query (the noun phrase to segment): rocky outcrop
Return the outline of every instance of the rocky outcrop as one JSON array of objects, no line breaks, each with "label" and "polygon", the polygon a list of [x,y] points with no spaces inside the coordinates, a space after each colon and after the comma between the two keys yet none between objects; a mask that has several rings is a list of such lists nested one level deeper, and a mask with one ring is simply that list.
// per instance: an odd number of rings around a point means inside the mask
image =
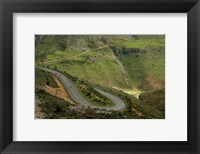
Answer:
[{"label": "rocky outcrop", "polygon": [[69,96],[62,84],[54,75],[53,77],[58,86],[58,88],[54,88],[47,85],[44,86],[44,90],[48,93],[54,96],[56,96],[60,98],[73,105],[76,103],[69,97]]}]

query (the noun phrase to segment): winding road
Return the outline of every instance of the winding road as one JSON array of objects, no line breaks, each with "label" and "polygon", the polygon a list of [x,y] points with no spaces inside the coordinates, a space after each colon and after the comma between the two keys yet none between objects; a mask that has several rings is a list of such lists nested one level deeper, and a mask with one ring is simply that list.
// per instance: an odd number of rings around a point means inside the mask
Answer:
[{"label": "winding road", "polygon": [[97,88],[94,88],[95,90],[109,99],[114,103],[114,106],[110,107],[102,107],[96,106],[85,99],[84,99],[76,88],[73,83],[68,77],[61,73],[57,71],[51,69],[40,67],[35,67],[41,69],[45,71],[49,72],[57,77],[62,83],[65,89],[72,99],[76,102],[82,105],[91,107],[92,108],[108,109],[117,110],[121,110],[125,108],[125,103],[118,97],[114,95],[104,91]]}]

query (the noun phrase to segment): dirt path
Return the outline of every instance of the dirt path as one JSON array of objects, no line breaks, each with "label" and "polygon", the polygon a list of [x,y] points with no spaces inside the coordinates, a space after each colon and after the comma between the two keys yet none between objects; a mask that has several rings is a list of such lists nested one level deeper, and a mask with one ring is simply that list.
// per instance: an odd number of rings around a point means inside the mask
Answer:
[{"label": "dirt path", "polygon": [[54,62],[62,61],[63,60],[77,57],[85,54],[90,51],[93,51],[105,48],[109,47],[109,45],[104,45],[106,46],[102,46],[94,49],[89,49],[79,54],[73,56],[61,58],[56,59],[42,62],[39,63],[43,64],[46,64]]}]

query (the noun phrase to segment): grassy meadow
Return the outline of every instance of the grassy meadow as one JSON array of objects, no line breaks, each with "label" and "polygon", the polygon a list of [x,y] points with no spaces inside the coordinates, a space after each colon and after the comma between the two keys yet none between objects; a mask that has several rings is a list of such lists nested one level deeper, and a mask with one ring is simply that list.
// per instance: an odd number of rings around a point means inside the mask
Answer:
[{"label": "grassy meadow", "polygon": [[[95,119],[165,119],[165,35],[36,35],[35,38],[35,93],[37,110],[36,111],[36,119]],[[53,70],[62,74],[71,81],[68,81],[74,85],[69,87],[61,77],[41,68]],[[78,101],[69,91],[71,90],[81,97]],[[54,80],[57,79],[63,86],[62,90]],[[86,102],[84,106],[80,100],[84,99]],[[64,99],[67,95],[68,99]]]}]

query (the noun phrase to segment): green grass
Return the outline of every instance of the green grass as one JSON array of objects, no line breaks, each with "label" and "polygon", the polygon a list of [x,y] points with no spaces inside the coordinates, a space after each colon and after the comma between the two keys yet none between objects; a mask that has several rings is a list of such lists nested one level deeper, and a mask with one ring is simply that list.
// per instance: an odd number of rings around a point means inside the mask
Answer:
[{"label": "green grass", "polygon": [[125,39],[114,39],[109,41],[112,45],[112,49],[117,57],[119,61],[121,61],[126,72],[129,80],[130,81],[135,84],[135,85],[138,89],[145,90],[160,89],[164,87],[165,83],[165,37],[163,36],[136,36],[135,39],[123,40]]},{"label": "green grass", "polygon": [[[108,39],[107,43],[112,45],[113,52],[108,48],[101,49],[96,51],[91,51],[84,53],[85,52],[65,51],[71,47],[67,47],[64,51],[57,50],[54,52],[47,52],[45,61],[59,59],[61,60],[51,62],[43,65],[53,68],[57,68],[58,70],[65,71],[72,76],[76,76],[83,80],[86,80],[91,83],[95,85],[107,86],[111,87],[115,86],[120,88],[129,89],[131,90],[136,87],[138,89],[145,90],[158,89],[164,87],[165,79],[165,54],[164,52],[165,40],[164,36],[161,36],[137,36],[133,39],[118,39],[121,37],[112,37],[112,39]],[[113,59],[114,51],[119,61],[123,64],[130,86],[127,85],[125,80],[119,67]],[[76,37],[82,40],[86,40],[86,37]],[[71,48],[78,43],[72,43]],[[117,53],[113,50],[117,49]]]},{"label": "green grass", "polygon": [[146,39],[143,35],[143,37],[138,39],[132,40],[117,39],[113,39],[109,41],[110,46],[111,45],[118,46],[126,48],[139,48],[141,49],[149,47],[164,47],[165,45],[165,41],[164,37],[146,37]]},{"label": "green grass", "polygon": [[55,53],[51,53],[47,54],[45,61],[46,60],[47,61],[56,59],[61,58],[67,58],[78,54],[81,52],[73,51],[66,52],[62,51],[56,51]]},{"label": "green grass", "polygon": [[36,59],[41,61],[46,60],[46,56],[49,54],[54,54],[54,52],[59,51],[67,52],[74,51],[84,51],[91,48],[95,48],[103,45],[101,38],[91,35],[39,35],[37,36],[36,34]]},{"label": "green grass", "polygon": [[78,63],[70,64],[67,63],[63,64],[55,64],[51,67],[58,67],[56,68],[62,71],[65,71],[70,74],[70,75],[79,77],[79,78],[87,81],[94,85],[106,85],[110,87],[113,86],[127,87],[127,86],[123,78],[122,74],[117,66],[114,61],[104,61],[106,62],[88,63],[82,64]]},{"label": "green grass", "polygon": [[112,50],[108,49],[101,50],[95,51],[90,51],[85,54],[82,55],[74,58],[72,58],[69,60],[67,59],[53,63],[45,64],[43,66],[49,67],[54,69],[55,68],[63,72],[66,72],[71,75],[74,76],[78,77],[79,79],[86,80],[92,84],[95,85],[100,85],[112,87],[113,86],[117,86],[125,88],[127,88],[127,85],[121,71],[116,63],[113,58],[114,54],[113,54]]},{"label": "green grass", "polygon": [[153,50],[153,51],[149,49],[149,50],[142,53],[131,53],[127,55],[124,55],[122,52],[117,55],[118,58],[122,63],[128,75],[129,80],[135,83],[136,87],[140,89],[145,90],[156,89],[163,88],[165,84],[165,62],[164,53],[162,52]]},{"label": "green grass", "polygon": [[[94,86],[101,87],[105,87],[108,89],[112,89],[112,87],[116,87],[119,89],[125,89],[128,91],[132,91],[135,89],[148,92],[140,95],[144,98],[142,101],[122,92],[118,92],[116,93],[123,96],[125,100],[129,109],[126,109],[123,114],[130,118],[133,113],[132,108],[144,114],[142,118],[164,118],[164,111],[162,110],[164,106],[161,102],[156,105],[150,104],[157,101],[164,101],[163,93],[159,95],[159,93],[154,91],[165,88],[165,39],[164,35],[155,35],[147,36],[143,35],[125,36],[120,36],[82,35],[80,36],[45,36],[39,41],[37,41],[36,50],[36,64],[45,67],[49,67],[69,74],[74,77],[76,77]],[[114,59],[114,55],[121,62],[126,73],[130,86],[128,86],[124,77],[118,65]],[[110,48],[105,48],[97,50],[85,52],[87,50],[93,49],[110,44]],[[47,83],[47,79],[40,79],[40,85]],[[115,115],[120,118],[124,116],[116,112],[111,115],[111,117]],[[38,63],[48,61],[55,60],[60,59],[51,63]],[[149,91],[155,93],[147,95]],[[53,84],[50,77],[50,84]],[[137,117],[136,112],[133,117]],[[85,97],[91,101],[89,97]]]},{"label": "green grass", "polygon": [[[160,90],[151,91],[143,93],[141,95],[142,100],[139,100],[130,95],[126,94],[121,91],[113,89],[110,91],[111,90],[107,88],[104,90],[108,91],[107,90],[113,94],[119,97],[126,102],[126,107],[123,111],[119,112],[117,111],[113,111],[109,113],[105,112],[101,113],[96,113],[95,109],[89,109],[91,108],[85,109],[83,107],[82,111],[75,111],[70,109],[70,104],[69,104],[61,99],[51,95],[40,89],[36,88],[36,94],[37,98],[41,100],[43,102],[40,106],[42,110],[45,114],[45,118],[48,119],[85,119],[89,118],[108,119],[120,119],[127,118],[125,119],[143,118],[147,119],[156,118],[164,118],[164,111],[160,109],[164,106],[160,103],[152,104],[150,103],[156,100],[161,101],[163,100],[160,94]],[[47,73],[43,71],[37,70],[37,76],[39,71],[40,76],[41,75]],[[40,85],[41,81],[40,80],[36,80],[36,85]],[[138,116],[138,112],[143,114]],[[45,84],[45,81],[41,83]],[[103,86],[99,88],[103,89]],[[49,76],[51,74],[46,74]],[[162,92],[161,90],[161,94],[163,94]],[[156,98],[158,97],[159,99]]]},{"label": "green grass", "polygon": [[[124,91],[114,89],[110,89],[106,87],[100,87],[98,88],[102,89],[119,97],[125,102],[126,106],[122,113],[125,116],[130,117],[134,114],[138,116],[138,118],[147,119],[164,119],[165,117],[165,110],[161,110],[158,106],[154,106],[150,104],[147,103],[148,99],[148,97],[142,100],[140,100],[136,98],[135,97],[123,92]],[[155,101],[157,96],[160,101],[164,101],[165,99],[161,98],[164,96],[162,92],[162,94],[160,98],[159,93],[157,93],[154,97],[154,99]],[[160,107],[161,107],[161,102],[160,105],[159,103]],[[160,91],[159,89],[158,91]],[[143,94],[145,94],[144,92]]]}]

